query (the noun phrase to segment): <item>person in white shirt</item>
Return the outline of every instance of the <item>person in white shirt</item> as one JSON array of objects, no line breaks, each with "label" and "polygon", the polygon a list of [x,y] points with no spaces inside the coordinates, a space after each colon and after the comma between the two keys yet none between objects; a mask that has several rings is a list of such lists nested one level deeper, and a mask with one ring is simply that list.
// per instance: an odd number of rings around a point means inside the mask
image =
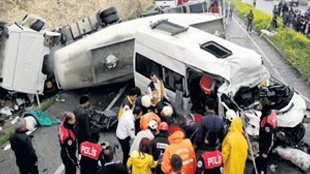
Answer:
[{"label": "person in white shirt", "polygon": [[[131,109],[125,108],[123,114],[118,123],[116,131],[116,135],[119,142],[121,146],[123,153],[123,164],[127,165],[126,164],[127,160],[129,157],[130,141],[131,139],[135,139],[135,125],[134,120],[135,122],[135,117],[137,117],[142,114],[142,110],[141,107],[135,107],[133,112]],[[124,106],[127,107],[129,106]]]},{"label": "person in white shirt", "polygon": [[130,153],[135,150],[139,150],[139,147],[141,139],[145,137],[149,138],[152,141],[153,140],[155,135],[157,132],[158,124],[155,120],[151,120],[148,124],[148,129],[143,130],[139,132],[134,140],[130,149]]}]

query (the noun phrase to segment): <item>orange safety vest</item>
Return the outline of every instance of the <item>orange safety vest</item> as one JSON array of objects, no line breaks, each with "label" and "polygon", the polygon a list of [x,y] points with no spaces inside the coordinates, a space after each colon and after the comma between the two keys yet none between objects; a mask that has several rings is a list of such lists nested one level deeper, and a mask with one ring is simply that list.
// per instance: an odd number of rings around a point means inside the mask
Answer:
[{"label": "orange safety vest", "polygon": [[70,137],[71,137],[74,142],[76,138],[72,130],[70,130],[64,127],[64,123],[63,122],[59,125],[59,129],[58,133],[59,139],[61,144],[64,144],[65,140]]},{"label": "orange safety vest", "polygon": [[146,114],[142,116],[141,117],[140,122],[140,126],[141,130],[144,130],[148,128],[148,124],[151,120],[155,120],[156,121],[159,126],[161,122],[161,121],[160,117],[155,114],[156,113],[151,112]]},{"label": "orange safety vest", "polygon": [[81,142],[80,149],[80,154],[83,156],[97,160],[98,160],[101,153],[103,149],[101,146],[95,143],[89,142],[90,141],[86,141],[82,143]]},{"label": "orange safety vest", "polygon": [[277,125],[277,117],[275,112],[273,111],[266,117],[264,117],[262,121],[260,126],[263,128],[264,127],[266,123],[268,123],[275,129]]}]

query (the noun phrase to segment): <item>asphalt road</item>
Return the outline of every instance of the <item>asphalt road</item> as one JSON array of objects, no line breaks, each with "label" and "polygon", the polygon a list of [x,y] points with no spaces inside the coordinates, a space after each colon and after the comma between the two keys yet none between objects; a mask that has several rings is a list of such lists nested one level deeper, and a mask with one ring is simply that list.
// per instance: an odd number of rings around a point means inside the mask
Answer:
[{"label": "asphalt road", "polygon": [[[263,57],[265,64],[271,73],[287,84],[289,84],[300,91],[305,97],[310,98],[310,93],[309,86],[299,79],[298,75],[287,63],[264,39],[253,33],[249,34],[244,31],[245,26],[244,22],[234,16],[233,18],[227,20],[227,39],[237,44],[254,50],[263,55]],[[54,174],[55,173],[62,173],[61,163],[60,154],[59,156],[60,149],[57,134],[57,124],[50,127],[41,127],[33,133],[34,137],[33,139],[39,156],[39,167],[41,172],[46,168],[48,169],[46,173]],[[119,90],[125,84],[120,84],[118,85],[97,87],[89,90],[90,101],[94,104],[96,108],[106,108],[110,102],[117,94]],[[80,91],[72,91],[64,92],[60,95],[66,100],[62,103],[56,103],[45,112],[52,116],[56,116],[60,114],[64,111],[71,111],[78,103],[78,98],[81,96],[82,90]],[[15,164],[15,158],[13,152],[10,150],[5,151],[0,149],[0,174],[11,174],[18,173],[18,170]],[[285,174],[292,173],[303,173],[296,167],[289,163],[273,157],[269,164],[274,164],[279,166],[276,173],[281,173]],[[118,144],[118,143],[115,137],[115,131],[102,133],[101,140],[107,141]],[[310,144],[309,137],[309,126],[306,124],[307,130],[305,140]],[[252,173],[252,167],[250,162],[248,162],[246,173]],[[120,148],[119,150],[118,148],[116,158],[122,161]]]}]

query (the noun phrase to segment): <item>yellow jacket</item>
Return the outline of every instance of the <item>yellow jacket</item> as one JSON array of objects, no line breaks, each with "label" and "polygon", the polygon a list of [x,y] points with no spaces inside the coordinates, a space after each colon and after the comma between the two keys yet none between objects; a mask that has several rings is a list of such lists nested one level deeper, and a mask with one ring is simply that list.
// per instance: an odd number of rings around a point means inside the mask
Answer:
[{"label": "yellow jacket", "polygon": [[224,166],[224,173],[222,174],[243,174],[244,172],[246,159],[247,157],[248,145],[246,140],[243,134],[242,133],[242,119],[239,117],[233,120],[231,124],[229,133],[226,136],[223,141],[222,146],[222,150]]},{"label": "yellow jacket", "polygon": [[152,174],[151,168],[155,168],[157,165],[157,161],[154,161],[153,156],[150,155],[146,153],[142,153],[136,150],[135,150],[131,152],[130,157],[127,162],[127,169],[130,170],[132,166],[132,174]]}]

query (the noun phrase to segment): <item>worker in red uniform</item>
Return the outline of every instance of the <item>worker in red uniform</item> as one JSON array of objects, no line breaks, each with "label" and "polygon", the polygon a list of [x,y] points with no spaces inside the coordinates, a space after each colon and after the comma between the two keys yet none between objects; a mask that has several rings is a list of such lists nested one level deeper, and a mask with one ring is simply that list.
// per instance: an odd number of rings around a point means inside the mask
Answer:
[{"label": "worker in red uniform", "polygon": [[269,155],[269,154],[274,143],[274,136],[275,130],[277,126],[277,118],[276,114],[271,108],[271,104],[269,100],[265,97],[264,97],[260,100],[259,107],[260,111],[261,110],[262,114],[260,119],[259,140],[259,155],[255,160],[257,168],[258,173],[261,174],[261,173],[266,174],[267,172],[267,162]]},{"label": "worker in red uniform", "polygon": [[80,159],[81,174],[90,174],[97,173],[99,167],[98,163],[100,159],[101,165],[104,165],[104,160],[100,158],[99,158],[103,149],[99,144],[97,144],[99,140],[99,132],[101,132],[97,129],[95,129],[91,131],[91,134],[90,141],[86,141],[82,143],[81,143],[80,147],[81,161]]},{"label": "worker in red uniform", "polygon": [[65,174],[75,174],[76,172],[76,168],[78,165],[76,154],[77,148],[76,142],[76,138],[74,132],[74,126],[76,121],[75,116],[72,112],[68,112],[64,114],[65,120],[59,125],[59,129],[58,134],[61,147],[61,158],[65,167]]},{"label": "worker in red uniform", "polygon": [[217,137],[217,133],[213,131],[210,131],[207,135],[205,139],[205,144],[204,148],[205,152],[198,158],[197,163],[197,168],[195,174],[209,173],[216,174],[221,174],[223,170],[223,158],[222,153],[218,150],[216,149],[217,143],[216,145]]}]

